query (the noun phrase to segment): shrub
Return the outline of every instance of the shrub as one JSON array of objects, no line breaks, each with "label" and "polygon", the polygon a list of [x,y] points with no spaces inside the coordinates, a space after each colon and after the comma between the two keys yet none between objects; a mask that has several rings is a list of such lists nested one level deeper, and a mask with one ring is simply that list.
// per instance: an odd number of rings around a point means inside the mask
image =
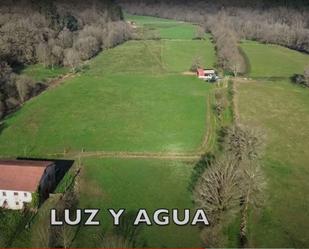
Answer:
[{"label": "shrub", "polygon": [[91,58],[97,54],[100,50],[100,45],[96,38],[91,36],[90,36],[83,38],[83,37],[78,39],[75,43],[74,45],[74,49],[79,52],[80,56],[80,57],[82,60],[86,60]]},{"label": "shrub", "polygon": [[31,91],[34,86],[35,83],[34,82],[30,77],[23,75],[19,76],[18,76],[15,83],[16,87],[21,103],[23,103],[31,97]]},{"label": "shrub", "polygon": [[79,52],[74,49],[70,49],[72,48],[65,50],[64,55],[64,64],[65,66],[69,66],[74,72],[80,63],[81,62]]},{"label": "shrub", "polygon": [[198,69],[204,67],[202,66],[201,57],[195,57],[192,63],[190,70],[192,72],[196,72]]}]

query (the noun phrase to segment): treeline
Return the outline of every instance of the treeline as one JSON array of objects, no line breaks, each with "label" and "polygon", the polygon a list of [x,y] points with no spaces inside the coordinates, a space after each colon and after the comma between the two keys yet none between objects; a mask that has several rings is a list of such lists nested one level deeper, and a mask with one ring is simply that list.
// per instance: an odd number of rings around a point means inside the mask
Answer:
[{"label": "treeline", "polygon": [[308,53],[309,51],[309,5],[308,1],[292,1],[288,0],[282,1],[257,1],[237,0],[227,1],[223,0],[215,1],[178,1],[174,0],[170,1],[150,1],[133,0],[129,1],[119,1],[124,9],[130,13],[148,15],[191,22],[200,24],[205,30],[213,34],[219,59],[218,64],[226,70],[231,72],[235,75],[246,72],[245,61],[238,46],[239,40],[244,39],[254,40],[265,43],[277,44]]},{"label": "treeline", "polygon": [[240,218],[238,237],[239,239],[238,245],[242,248],[251,247],[248,244],[248,225],[249,213],[262,206],[265,200],[265,194],[266,180],[260,165],[260,157],[263,149],[263,145],[260,132],[256,131],[251,128],[239,125],[235,125],[225,130],[225,135],[223,143],[223,153],[215,159],[205,160],[205,169],[200,176],[194,188],[194,199],[197,205],[202,208],[207,212],[210,223],[210,227],[203,229],[202,236],[204,242],[207,247],[220,247],[224,248],[228,243],[230,238],[223,231],[238,218]]},{"label": "treeline", "polygon": [[121,9],[116,5],[110,1],[93,0],[89,1],[79,1],[67,0],[61,1],[41,0],[37,1],[25,0],[0,2],[0,119],[11,110],[36,94],[43,84],[39,85],[27,77],[17,75],[19,69],[27,64],[42,63],[47,67],[62,66],[66,66],[76,70],[80,63],[91,58],[103,49],[109,48],[121,43],[130,38],[130,28],[123,20]]}]

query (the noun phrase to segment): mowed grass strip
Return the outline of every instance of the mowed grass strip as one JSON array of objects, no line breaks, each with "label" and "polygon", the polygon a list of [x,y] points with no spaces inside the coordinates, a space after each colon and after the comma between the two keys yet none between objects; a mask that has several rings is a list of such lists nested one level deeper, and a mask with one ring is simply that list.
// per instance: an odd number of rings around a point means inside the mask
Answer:
[{"label": "mowed grass strip", "polygon": [[[111,218],[106,213],[108,208],[113,208],[117,210],[121,208],[125,208],[127,212],[133,211],[135,215],[140,208],[145,208],[150,213],[157,209],[164,208],[170,209],[177,208],[181,210],[188,208],[193,210],[193,206],[188,188],[193,165],[190,165],[178,162],[157,160],[132,160],[110,159],[88,159],[83,162],[83,172],[80,183],[81,184],[80,203],[81,207],[100,207],[104,215],[101,216],[103,227],[97,228],[83,228],[78,235],[74,243],[74,247],[100,247],[100,241],[97,235],[113,229]],[[149,247],[173,247],[177,248],[196,247],[200,247],[199,230],[197,227],[187,226],[180,227],[175,225],[161,226],[154,225],[149,227],[143,226],[141,233],[138,239],[138,246]]]},{"label": "mowed grass strip", "polygon": [[253,213],[251,217],[249,229],[250,233],[250,246],[255,247],[309,247],[309,241],[308,233],[309,229],[309,213],[308,209],[309,203],[309,184],[308,180],[309,176],[309,168],[308,164],[309,160],[309,107],[309,90],[295,86],[288,82],[281,81],[275,82],[263,82],[243,84],[238,84],[238,99],[240,116],[242,122],[251,126],[262,128],[266,133],[267,137],[267,141],[266,153],[262,162],[264,170],[267,176],[268,186],[265,207],[259,214]]},{"label": "mowed grass strip", "polygon": [[249,58],[251,70],[252,71],[248,74],[252,77],[263,78],[271,77],[278,78],[288,78],[296,74],[303,74],[305,66],[309,66],[309,56],[305,54],[283,47],[276,45],[267,45],[256,42],[250,41],[244,41],[241,43],[241,47]]}]

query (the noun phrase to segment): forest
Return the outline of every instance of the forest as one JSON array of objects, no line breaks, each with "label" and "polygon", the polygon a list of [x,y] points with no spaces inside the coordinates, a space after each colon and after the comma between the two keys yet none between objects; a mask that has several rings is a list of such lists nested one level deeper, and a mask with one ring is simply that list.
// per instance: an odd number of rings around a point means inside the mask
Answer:
[{"label": "forest", "polygon": [[29,77],[19,74],[20,70],[28,65],[40,63],[49,68],[64,66],[71,68],[74,72],[80,66],[82,62],[87,60],[98,54],[101,50],[109,48],[121,43],[130,37],[129,26],[123,21],[122,10],[110,1],[104,1],[94,0],[85,2],[81,1],[52,1],[46,0],[34,1],[26,0],[24,1],[1,1],[0,6],[0,118],[1,118],[13,111],[29,99],[44,90],[47,86],[42,82],[37,82]]}]

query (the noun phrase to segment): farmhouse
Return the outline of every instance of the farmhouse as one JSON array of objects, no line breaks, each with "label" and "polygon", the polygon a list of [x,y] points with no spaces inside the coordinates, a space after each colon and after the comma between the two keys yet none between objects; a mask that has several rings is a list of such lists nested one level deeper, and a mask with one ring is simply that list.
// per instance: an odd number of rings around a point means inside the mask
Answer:
[{"label": "farmhouse", "polygon": [[204,69],[200,68],[198,69],[197,70],[197,77],[201,79],[208,80],[217,80],[218,78],[214,69]]},{"label": "farmhouse", "polygon": [[54,162],[48,161],[41,161],[19,160],[0,160],[0,207],[8,209],[18,210],[23,208],[25,203],[30,203],[32,200],[32,194],[37,192],[42,199],[46,199],[51,191],[55,184],[55,166]]}]

